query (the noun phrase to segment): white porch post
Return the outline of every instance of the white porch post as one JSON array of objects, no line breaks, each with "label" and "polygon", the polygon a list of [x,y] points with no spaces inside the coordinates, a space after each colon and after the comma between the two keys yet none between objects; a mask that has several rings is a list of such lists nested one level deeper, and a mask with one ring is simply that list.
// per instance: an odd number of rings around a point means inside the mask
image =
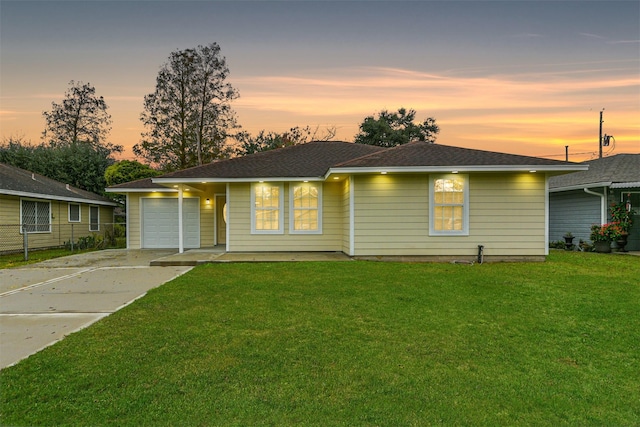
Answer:
[{"label": "white porch post", "polygon": [[230,218],[231,220],[230,209],[230,183],[226,183],[226,195],[225,195],[227,214],[227,218],[225,223],[226,231],[226,236],[225,251],[228,252],[230,251],[230,242],[231,238],[230,233]]},{"label": "white porch post", "polygon": [[348,179],[349,181],[349,252],[348,256],[355,256],[355,190],[355,180],[353,175],[350,175]]},{"label": "white porch post", "polygon": [[548,174],[545,174],[545,256],[549,256],[549,203],[550,205],[549,198],[549,178]]},{"label": "white porch post", "polygon": [[179,249],[179,253],[184,253],[183,230],[183,186],[179,184],[178,189],[178,229]]}]

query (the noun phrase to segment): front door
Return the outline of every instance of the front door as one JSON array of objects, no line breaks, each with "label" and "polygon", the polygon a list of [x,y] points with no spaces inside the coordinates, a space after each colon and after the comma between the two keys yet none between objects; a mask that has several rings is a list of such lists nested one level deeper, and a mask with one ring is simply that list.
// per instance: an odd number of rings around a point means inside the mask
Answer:
[{"label": "front door", "polygon": [[219,245],[226,244],[226,227],[227,215],[226,196],[222,195],[218,195],[215,197],[216,213],[216,243]]}]

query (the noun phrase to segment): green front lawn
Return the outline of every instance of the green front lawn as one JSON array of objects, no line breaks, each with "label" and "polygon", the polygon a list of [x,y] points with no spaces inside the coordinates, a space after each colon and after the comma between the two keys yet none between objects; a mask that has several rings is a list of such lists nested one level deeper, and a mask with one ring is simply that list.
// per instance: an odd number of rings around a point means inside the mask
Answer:
[{"label": "green front lawn", "polygon": [[0,407],[1,425],[379,425],[577,425],[640,425],[640,257],[583,253],[552,252],[547,262],[473,265],[380,263],[376,262],[215,264],[196,268],[100,322],[0,373],[1,387]]}]

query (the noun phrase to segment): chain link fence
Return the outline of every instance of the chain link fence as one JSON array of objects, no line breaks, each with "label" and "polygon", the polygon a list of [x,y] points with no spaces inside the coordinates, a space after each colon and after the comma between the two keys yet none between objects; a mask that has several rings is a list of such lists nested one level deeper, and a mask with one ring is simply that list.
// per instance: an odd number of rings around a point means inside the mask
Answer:
[{"label": "chain link fence", "polygon": [[64,248],[72,251],[93,248],[97,249],[116,248],[126,248],[126,225],[121,223],[79,224],[46,224],[40,223],[36,226],[29,224],[0,224],[0,255],[23,252],[27,260],[29,251],[57,248]]}]

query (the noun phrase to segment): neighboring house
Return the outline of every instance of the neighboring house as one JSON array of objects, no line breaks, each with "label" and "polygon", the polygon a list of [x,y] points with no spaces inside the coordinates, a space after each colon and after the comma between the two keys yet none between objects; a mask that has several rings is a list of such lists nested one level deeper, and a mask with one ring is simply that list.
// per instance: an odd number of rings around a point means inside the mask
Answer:
[{"label": "neighboring house", "polygon": [[628,238],[627,250],[640,250],[640,154],[620,154],[612,156],[588,161],[583,163],[590,165],[588,170],[555,177],[551,178],[549,182],[550,199],[549,240],[562,240],[563,233],[570,232],[578,239],[590,242],[590,229],[592,224],[602,224],[608,222],[610,218],[609,206],[613,203],[625,202],[629,201],[636,212],[633,227]]},{"label": "neighboring house", "polygon": [[388,149],[374,146],[342,142],[312,142],[212,163],[156,177],[110,187],[106,191],[127,194],[127,239],[129,248],[197,248],[223,245],[228,252],[285,251],[338,251],[359,258],[387,258],[449,260],[475,260],[481,244],[487,260],[543,260],[548,251],[547,230],[547,180],[549,175],[585,170],[587,166],[552,160],[416,142]]},{"label": "neighboring house", "polygon": [[29,248],[58,247],[71,240],[72,232],[75,240],[80,237],[100,232],[104,223],[114,223],[114,208],[119,205],[105,197],[79,189],[43,176],[12,166],[0,163],[0,253],[23,249],[23,231],[27,231]]}]

